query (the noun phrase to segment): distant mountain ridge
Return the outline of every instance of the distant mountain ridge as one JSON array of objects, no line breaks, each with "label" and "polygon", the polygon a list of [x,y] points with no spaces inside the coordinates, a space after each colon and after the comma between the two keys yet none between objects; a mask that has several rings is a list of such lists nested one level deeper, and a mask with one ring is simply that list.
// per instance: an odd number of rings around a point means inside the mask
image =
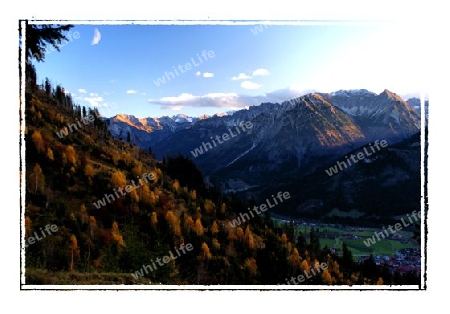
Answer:
[{"label": "distant mountain ridge", "polygon": [[[414,112],[420,113],[420,100],[416,98],[412,98],[405,101],[396,94],[386,90],[379,95],[364,89],[357,89],[355,90],[341,90],[327,94],[325,93],[311,93],[307,95],[319,94],[326,100],[341,109],[363,127],[368,135],[370,134],[375,135],[383,134],[385,130],[376,128],[377,121],[371,126],[370,120],[380,118],[380,114],[386,120],[390,119],[385,113],[389,110],[392,120],[401,119],[404,121],[392,121],[401,124],[406,123],[409,130],[420,125],[420,117],[416,116]],[[157,118],[152,117],[142,118],[138,118],[132,115],[121,114],[108,118],[110,126],[109,128],[113,136],[125,139],[128,131],[131,135],[132,141],[139,146],[144,147],[153,146],[170,135],[180,130],[189,128],[194,124],[199,121],[212,118],[229,117],[236,113],[241,114],[246,111],[251,111],[253,117],[258,115],[265,110],[274,110],[276,107],[271,107],[272,103],[263,103],[258,106],[253,106],[248,109],[219,113],[212,116],[207,115],[203,115],[199,117],[192,117],[182,114],[175,115],[171,117],[165,116]],[[383,97],[391,100],[399,106],[404,108],[403,116],[399,116],[399,112],[396,108],[390,107],[385,107],[386,101]],[[398,133],[401,138],[402,130],[397,130],[393,125],[391,131]],[[289,100],[290,105],[294,105],[301,97]],[[258,107],[264,110],[257,110]]]},{"label": "distant mountain ridge", "polygon": [[[123,139],[125,140],[129,131],[133,143],[134,143],[143,148],[148,148],[150,144],[164,139],[169,135],[179,130],[189,128],[194,123],[198,121],[211,118],[209,115],[204,115],[197,117],[192,117],[182,114],[178,114],[171,117],[167,116],[163,116],[158,118],[149,117],[145,118],[138,118],[133,115],[123,114],[118,114],[110,118],[105,118],[105,119],[109,125],[109,130],[114,137]],[[215,116],[225,116],[233,112],[231,111],[228,112],[214,115]]]},{"label": "distant mountain ridge", "polygon": [[[347,153],[376,140],[386,140],[390,147],[396,143],[406,140],[420,131],[420,117],[417,111],[396,94],[387,90],[377,94],[364,90],[355,90],[330,93],[312,93],[280,103],[265,103],[222,116],[215,115],[210,118],[177,124],[172,120],[162,121],[161,128],[146,132],[127,125],[134,134],[141,132],[142,136],[135,142],[140,146],[151,147],[157,158],[180,154],[191,157],[204,174],[209,183],[216,185],[226,191],[240,191],[248,196],[261,197],[277,187],[286,186],[283,182],[295,180],[311,175],[323,167],[334,164]],[[193,151],[216,136],[221,136],[231,128],[249,121],[254,125],[250,130],[194,157]],[[322,170],[324,177],[316,180],[330,180]],[[416,177],[414,169],[409,176]],[[349,200],[354,196],[348,195]]]},{"label": "distant mountain ridge", "polygon": [[420,117],[417,111],[398,95],[386,89],[378,95],[366,90],[360,90],[352,95],[340,93],[341,94],[322,94],[324,98],[343,110],[352,117],[356,124],[361,127],[366,137],[370,140],[374,140],[385,137],[395,141],[404,139],[420,129]]}]

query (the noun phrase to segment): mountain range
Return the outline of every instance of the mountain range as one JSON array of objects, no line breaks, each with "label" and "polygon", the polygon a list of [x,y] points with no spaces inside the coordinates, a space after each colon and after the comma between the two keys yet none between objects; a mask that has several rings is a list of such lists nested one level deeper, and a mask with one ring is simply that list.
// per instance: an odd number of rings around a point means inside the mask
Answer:
[{"label": "mountain range", "polygon": [[[161,158],[179,154],[190,157],[202,171],[208,183],[218,186],[224,191],[241,193],[243,197],[259,200],[289,184],[302,184],[298,182],[309,176],[317,176],[317,171],[322,170],[312,185],[336,186],[336,180],[340,180],[352,172],[359,170],[359,166],[331,179],[326,174],[322,167],[334,164],[348,153],[377,140],[386,140],[389,146],[385,153],[394,154],[393,145],[409,139],[420,131],[420,101],[413,99],[406,101],[396,94],[388,90],[378,94],[362,90],[342,90],[332,93],[312,93],[280,103],[264,103],[231,113],[197,118],[180,115],[169,117],[139,119],[129,115],[118,115],[109,119],[109,129],[113,136],[125,138],[129,131],[131,137],[131,141],[142,148],[151,148],[156,157]],[[291,204],[278,209],[292,215],[298,207],[297,203],[319,198],[330,210],[335,198],[328,196],[337,194],[330,189],[329,195],[317,196],[315,192],[299,195],[295,204],[295,195]],[[408,165],[409,154],[414,155],[414,159],[417,164],[412,168],[402,169],[407,173],[406,177],[415,177],[420,170],[420,147],[412,145],[404,154],[398,153],[394,159],[400,158],[404,164]],[[341,207],[356,207],[363,211],[374,211],[366,206],[354,202],[359,192],[355,189],[348,189],[343,197]],[[216,146],[217,142],[212,140],[249,121],[253,128]],[[383,167],[400,172],[396,164],[392,164],[387,161]],[[396,184],[402,184],[398,173],[392,175]],[[395,206],[388,202],[387,206]],[[378,182],[382,187],[384,182]]]}]

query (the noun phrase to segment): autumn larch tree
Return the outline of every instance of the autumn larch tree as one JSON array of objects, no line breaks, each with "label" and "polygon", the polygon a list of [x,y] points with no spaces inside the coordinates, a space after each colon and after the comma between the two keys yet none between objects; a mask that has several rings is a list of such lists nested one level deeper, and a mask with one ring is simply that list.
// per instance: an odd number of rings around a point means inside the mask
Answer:
[{"label": "autumn larch tree", "polygon": [[76,257],[79,253],[79,251],[78,242],[76,237],[73,233],[70,238],[69,244],[69,248],[71,255],[70,270],[72,271],[74,268],[74,257]]}]

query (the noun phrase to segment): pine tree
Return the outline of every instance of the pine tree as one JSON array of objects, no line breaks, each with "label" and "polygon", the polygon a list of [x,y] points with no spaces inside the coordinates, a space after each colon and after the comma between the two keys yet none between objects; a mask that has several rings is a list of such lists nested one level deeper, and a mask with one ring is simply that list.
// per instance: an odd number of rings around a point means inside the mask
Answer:
[{"label": "pine tree", "polygon": [[47,77],[45,80],[44,86],[45,84],[45,91],[48,96],[52,96],[51,95],[52,88],[50,80]]},{"label": "pine tree", "polygon": [[59,45],[64,41],[68,41],[67,37],[62,32],[69,31],[74,25],[53,25],[44,25],[26,24],[26,45],[27,49],[26,54],[27,63],[30,63],[32,58],[40,62],[44,61],[45,57],[46,47],[47,45],[51,45],[58,51],[60,51]]}]

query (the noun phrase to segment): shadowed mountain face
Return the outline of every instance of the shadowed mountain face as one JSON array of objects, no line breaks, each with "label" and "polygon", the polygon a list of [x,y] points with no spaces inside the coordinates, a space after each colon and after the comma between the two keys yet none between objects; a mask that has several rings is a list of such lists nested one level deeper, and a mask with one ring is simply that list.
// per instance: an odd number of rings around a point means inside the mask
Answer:
[{"label": "shadowed mountain face", "polygon": [[[304,178],[315,173],[324,167],[333,165],[347,153],[376,140],[386,140],[390,146],[398,142],[409,138],[420,130],[420,116],[410,105],[395,94],[386,90],[379,95],[363,90],[341,91],[329,94],[312,93],[280,104],[266,103],[228,115],[211,117],[206,119],[180,123],[161,123],[160,129],[144,130],[125,124],[132,135],[139,134],[137,144],[146,147],[150,146],[158,158],[178,154],[190,157],[200,168],[209,182],[221,187],[224,191],[239,191],[246,197],[262,198],[270,191],[284,185],[286,181],[296,182],[296,178]],[[119,127],[113,118],[110,128],[117,134]],[[251,122],[252,127],[247,129],[242,126],[247,122]],[[327,180],[330,185],[333,181],[325,174],[322,179]],[[229,140],[223,140],[224,134],[228,134]]]}]

